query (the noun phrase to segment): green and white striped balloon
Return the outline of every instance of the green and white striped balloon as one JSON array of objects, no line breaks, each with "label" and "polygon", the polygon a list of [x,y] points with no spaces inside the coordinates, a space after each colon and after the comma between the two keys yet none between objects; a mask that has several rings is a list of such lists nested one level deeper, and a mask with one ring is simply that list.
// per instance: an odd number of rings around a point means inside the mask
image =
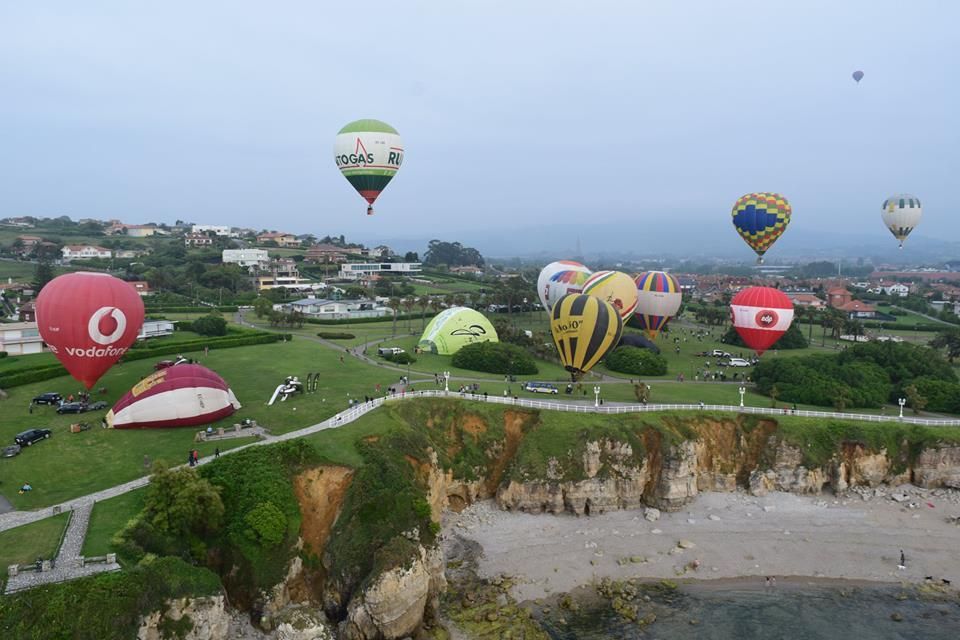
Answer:
[{"label": "green and white striped balloon", "polygon": [[364,119],[352,122],[346,125],[339,131],[334,144],[335,161],[337,166],[350,183],[369,204],[367,212],[371,216],[373,212],[373,204],[398,171],[403,160],[403,144],[398,132],[391,126],[381,121],[372,119]]}]

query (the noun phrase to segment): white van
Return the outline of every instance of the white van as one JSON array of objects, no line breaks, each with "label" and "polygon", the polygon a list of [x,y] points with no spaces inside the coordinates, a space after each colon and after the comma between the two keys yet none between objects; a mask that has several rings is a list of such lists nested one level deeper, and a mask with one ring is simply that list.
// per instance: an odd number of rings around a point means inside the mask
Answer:
[{"label": "white van", "polygon": [[395,355],[406,352],[401,348],[397,347],[378,347],[378,355],[382,356],[389,355]]},{"label": "white van", "polygon": [[525,391],[536,393],[558,394],[558,389],[556,385],[550,383],[532,382],[525,382],[522,387]]},{"label": "white van", "polygon": [[725,364],[732,367],[747,367],[752,365],[748,360],[741,358],[730,358]]}]

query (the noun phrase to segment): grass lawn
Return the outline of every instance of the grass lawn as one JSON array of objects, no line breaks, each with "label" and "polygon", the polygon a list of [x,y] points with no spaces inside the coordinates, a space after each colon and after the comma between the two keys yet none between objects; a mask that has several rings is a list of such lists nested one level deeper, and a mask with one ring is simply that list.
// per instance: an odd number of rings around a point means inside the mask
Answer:
[{"label": "grass lawn", "polygon": [[146,492],[146,488],[133,491],[95,504],[91,517],[82,551],[83,556],[97,556],[104,555],[113,550],[110,543],[113,536],[125,526],[127,522],[143,509]]},{"label": "grass lawn", "polygon": [[12,564],[27,564],[35,561],[38,556],[47,559],[52,558],[57,551],[61,536],[67,524],[69,512],[65,512],[58,515],[12,529],[0,533],[0,583],[7,578],[7,567]]}]

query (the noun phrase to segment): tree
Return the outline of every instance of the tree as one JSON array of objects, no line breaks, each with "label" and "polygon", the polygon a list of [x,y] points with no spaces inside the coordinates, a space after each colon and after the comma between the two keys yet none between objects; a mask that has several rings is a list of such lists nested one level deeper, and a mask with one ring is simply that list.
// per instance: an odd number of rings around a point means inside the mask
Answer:
[{"label": "tree", "polygon": [[934,348],[941,349],[946,349],[946,354],[948,362],[953,364],[955,359],[960,356],[960,329],[954,328],[950,328],[941,331],[930,341],[929,345]]},{"label": "tree", "polygon": [[415,300],[410,297],[402,299],[401,304],[403,309],[408,316],[408,331],[412,331],[412,321],[411,314],[413,309],[415,305]]},{"label": "tree", "polygon": [[407,251],[404,256],[404,262],[419,262],[419,257],[417,253],[412,251]]},{"label": "tree", "polygon": [[771,407],[776,407],[776,402],[780,394],[780,390],[775,383],[769,390],[769,395],[771,399]]},{"label": "tree", "polygon": [[645,404],[649,401],[651,388],[650,386],[639,380],[638,382],[634,384],[634,390],[635,396],[638,402]]},{"label": "tree", "polygon": [[34,272],[33,286],[35,294],[39,294],[43,287],[55,277],[53,268],[50,262],[44,260],[37,262]]},{"label": "tree", "polygon": [[398,311],[401,307],[401,303],[400,299],[395,297],[391,297],[385,305],[393,311],[392,336],[395,337],[396,335],[396,329],[397,315]]},{"label": "tree", "polygon": [[425,295],[421,296],[417,299],[417,303],[421,310],[422,320],[422,327],[421,331],[425,330],[427,311],[431,304],[431,298]]},{"label": "tree", "polygon": [[260,296],[254,300],[253,304],[255,315],[259,318],[263,318],[269,314],[273,307],[273,303],[267,298]]},{"label": "tree", "polygon": [[914,384],[909,384],[903,390],[909,405],[913,411],[914,415],[918,415],[920,411],[926,407],[927,403],[927,399],[921,395],[916,385]]},{"label": "tree", "polygon": [[162,462],[157,462],[154,466],[144,505],[144,516],[148,524],[161,534],[172,537],[187,536],[195,536],[204,537],[214,533],[220,528],[224,514],[224,508],[220,495],[220,489],[197,474],[195,470],[190,468],[170,469]]},{"label": "tree", "polygon": [[480,266],[484,264],[484,259],[477,249],[465,247],[458,242],[446,242],[434,239],[430,241],[422,263],[429,266],[462,266],[473,265]]},{"label": "tree", "polygon": [[227,334],[227,322],[223,317],[213,314],[209,314],[193,321],[192,325],[193,331],[201,335],[208,336],[222,336]]}]

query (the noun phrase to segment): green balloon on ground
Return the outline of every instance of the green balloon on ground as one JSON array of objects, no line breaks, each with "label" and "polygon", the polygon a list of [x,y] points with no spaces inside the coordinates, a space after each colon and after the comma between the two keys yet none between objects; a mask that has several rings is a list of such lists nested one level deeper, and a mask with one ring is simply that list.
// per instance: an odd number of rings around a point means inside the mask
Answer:
[{"label": "green balloon on ground", "polygon": [[488,319],[482,314],[475,310],[464,307],[451,307],[440,313],[431,320],[418,343],[418,347],[422,350],[441,355],[451,355],[467,344],[489,341],[495,342],[499,341],[496,331]]}]

